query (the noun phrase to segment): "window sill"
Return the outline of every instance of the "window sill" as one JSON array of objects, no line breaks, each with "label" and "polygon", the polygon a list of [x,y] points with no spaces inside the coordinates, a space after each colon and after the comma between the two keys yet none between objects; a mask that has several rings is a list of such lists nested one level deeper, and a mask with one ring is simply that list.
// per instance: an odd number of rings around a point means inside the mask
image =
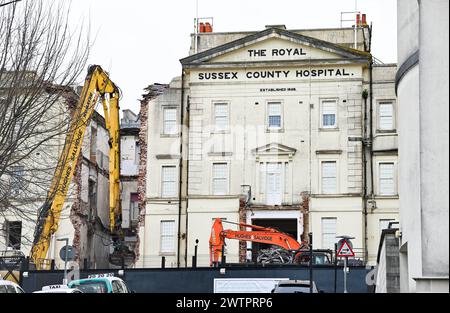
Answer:
[{"label": "window sill", "polygon": [[229,157],[233,155],[233,153],[231,152],[209,152],[208,155],[210,157]]},{"label": "window sill", "polygon": [[161,252],[160,251],[159,256],[176,256],[176,253],[174,252]]},{"label": "window sill", "polygon": [[396,134],[397,132],[397,130],[396,129],[388,130],[384,130],[378,129],[377,128],[376,133],[381,134]]},{"label": "window sill", "polygon": [[284,128],[267,128],[266,131],[266,133],[283,133],[285,132]]},{"label": "window sill", "polygon": [[161,196],[160,199],[162,201],[170,203],[176,201],[180,200],[175,196],[173,197],[167,197]]},{"label": "window sill", "polygon": [[319,131],[324,132],[338,132],[340,129],[337,127],[328,127],[330,128],[325,127],[321,127],[320,129],[319,127]]},{"label": "window sill", "polygon": [[163,138],[176,138],[180,137],[180,134],[161,134],[160,137]]},{"label": "window sill", "polygon": [[210,135],[211,134],[229,134],[230,132],[229,128],[228,130],[217,130],[211,131]]},{"label": "window sill", "polygon": [[375,195],[375,199],[381,200],[385,199],[387,200],[392,199],[390,200],[395,200],[399,199],[399,195],[397,194],[393,194],[395,195]]},{"label": "window sill", "polygon": [[332,198],[340,195],[342,194],[336,193],[323,193],[323,192],[317,195],[319,197],[328,198]]}]

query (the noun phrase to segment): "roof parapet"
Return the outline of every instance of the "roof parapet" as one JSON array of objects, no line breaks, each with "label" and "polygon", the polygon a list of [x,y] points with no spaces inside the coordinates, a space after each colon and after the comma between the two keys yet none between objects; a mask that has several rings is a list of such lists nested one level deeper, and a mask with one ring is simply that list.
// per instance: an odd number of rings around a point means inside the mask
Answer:
[{"label": "roof parapet", "polygon": [[282,24],[277,24],[273,25],[265,25],[266,30],[267,29],[271,28],[275,28],[280,29],[287,30],[286,25]]}]

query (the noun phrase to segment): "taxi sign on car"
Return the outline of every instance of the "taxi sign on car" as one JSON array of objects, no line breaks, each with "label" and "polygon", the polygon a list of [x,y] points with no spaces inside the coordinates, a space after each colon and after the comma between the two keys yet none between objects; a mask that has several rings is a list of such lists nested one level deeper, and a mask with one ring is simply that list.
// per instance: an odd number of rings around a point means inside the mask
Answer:
[{"label": "taxi sign on car", "polygon": [[114,273],[104,273],[102,274],[94,274],[88,275],[88,278],[104,278],[115,277]]},{"label": "taxi sign on car", "polygon": [[68,289],[68,286],[66,285],[50,285],[48,286],[44,286],[42,289],[42,291],[45,291],[59,289]]},{"label": "taxi sign on car", "polygon": [[70,288],[69,286],[65,285],[50,285],[42,287],[42,290],[36,291],[32,293],[82,293],[82,291],[76,288]]}]

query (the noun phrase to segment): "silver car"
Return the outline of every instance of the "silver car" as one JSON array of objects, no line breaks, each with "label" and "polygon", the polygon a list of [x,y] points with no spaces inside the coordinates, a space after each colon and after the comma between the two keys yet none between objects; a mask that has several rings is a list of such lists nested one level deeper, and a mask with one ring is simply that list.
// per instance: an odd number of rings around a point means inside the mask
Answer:
[{"label": "silver car", "polygon": [[[286,281],[280,281],[272,291],[272,293],[309,293],[311,292],[310,287],[310,281],[308,280],[288,280]],[[312,293],[320,293],[322,292],[317,289],[317,287],[314,281],[313,284]]]}]

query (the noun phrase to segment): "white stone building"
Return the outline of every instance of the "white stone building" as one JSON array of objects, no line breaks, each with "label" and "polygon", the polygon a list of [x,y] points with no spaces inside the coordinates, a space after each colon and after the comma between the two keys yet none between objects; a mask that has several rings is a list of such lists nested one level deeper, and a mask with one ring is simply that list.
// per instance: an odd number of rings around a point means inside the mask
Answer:
[{"label": "white stone building", "polygon": [[399,125],[399,187],[401,196],[400,205],[400,292],[449,292],[449,204],[448,200],[449,180],[449,148],[448,144],[449,134],[449,50],[447,41],[449,33],[449,2],[444,0],[420,1],[398,0],[398,59],[399,69],[396,79],[396,84],[398,99]]},{"label": "white stone building", "polygon": [[[283,25],[276,25],[259,32],[207,33],[192,35],[192,48],[189,56],[181,60],[183,71],[181,77],[174,79],[162,95],[148,98],[148,105],[145,216],[140,232],[140,245],[138,267],[159,267],[162,257],[166,257],[166,266],[189,266],[198,238],[199,266],[209,266],[209,235],[214,218],[222,218],[229,222],[241,222],[278,228],[300,240],[306,240],[312,231],[314,248],[334,249],[337,235],[355,236],[353,243],[358,259],[374,264],[381,229],[390,221],[398,219],[396,106],[394,83],[396,64],[371,64],[369,27],[359,27],[356,36],[353,28],[301,30],[287,30]],[[226,250],[227,262],[244,262],[254,259],[263,245],[228,240]],[[236,229],[235,225],[224,225]]]}]

